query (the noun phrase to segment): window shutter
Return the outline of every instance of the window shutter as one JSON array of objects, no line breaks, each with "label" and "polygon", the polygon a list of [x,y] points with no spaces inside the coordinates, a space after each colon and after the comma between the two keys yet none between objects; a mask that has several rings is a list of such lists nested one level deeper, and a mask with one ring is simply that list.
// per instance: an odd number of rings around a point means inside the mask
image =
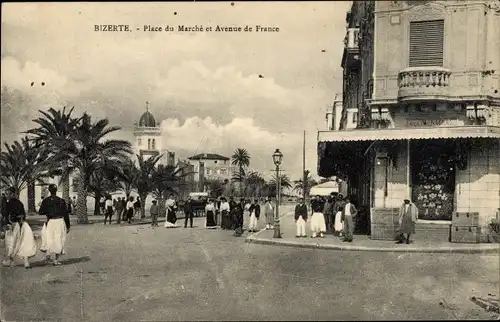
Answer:
[{"label": "window shutter", "polygon": [[439,66],[443,67],[443,54],[444,32],[444,20],[435,20],[433,21],[426,21],[410,22],[410,40],[409,63],[409,67]]}]

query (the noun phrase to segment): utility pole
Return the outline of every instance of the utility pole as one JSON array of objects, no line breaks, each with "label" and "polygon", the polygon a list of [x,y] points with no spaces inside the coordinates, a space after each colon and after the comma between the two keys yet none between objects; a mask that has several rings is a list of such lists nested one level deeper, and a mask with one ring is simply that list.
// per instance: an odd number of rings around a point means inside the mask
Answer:
[{"label": "utility pole", "polygon": [[307,182],[307,174],[305,168],[305,160],[306,160],[305,156],[306,152],[305,154],[306,149],[305,148],[306,136],[306,132],[304,129],[303,134],[303,188],[303,195],[304,201],[306,200]]}]

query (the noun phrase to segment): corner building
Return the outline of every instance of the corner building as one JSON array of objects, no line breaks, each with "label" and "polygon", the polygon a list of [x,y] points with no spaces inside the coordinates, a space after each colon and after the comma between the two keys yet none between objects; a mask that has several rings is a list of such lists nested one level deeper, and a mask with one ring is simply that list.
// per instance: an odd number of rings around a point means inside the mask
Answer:
[{"label": "corner building", "polygon": [[[369,209],[386,209],[399,207],[405,198],[411,199],[419,209],[419,223],[450,224],[453,212],[479,212],[480,226],[485,227],[500,210],[500,35],[500,1],[354,1],[346,20],[347,29],[342,66],[344,70],[344,83],[342,121],[339,131],[318,131],[318,174],[325,177],[336,175],[346,178],[351,194],[359,206]],[[484,227],[481,238],[485,241],[488,229]]]}]

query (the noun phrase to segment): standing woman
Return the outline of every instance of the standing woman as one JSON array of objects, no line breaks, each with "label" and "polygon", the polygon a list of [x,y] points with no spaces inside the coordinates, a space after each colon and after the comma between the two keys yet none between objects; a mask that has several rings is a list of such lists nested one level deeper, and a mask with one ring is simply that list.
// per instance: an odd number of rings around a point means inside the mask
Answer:
[{"label": "standing woman", "polygon": [[14,257],[20,257],[24,259],[24,266],[27,270],[31,267],[28,259],[36,254],[36,243],[31,229],[26,220],[26,215],[24,205],[17,198],[15,188],[12,187],[7,190],[7,196],[8,200],[5,211],[6,212],[1,215],[6,216],[7,224],[10,228],[5,235],[5,242],[7,250],[7,254],[8,258],[2,264],[5,266],[13,266]]},{"label": "standing woman", "polygon": [[249,209],[250,215],[249,232],[257,232],[258,228],[258,220],[260,216],[260,206],[257,199],[255,199],[253,204],[251,205]]},{"label": "standing woman", "polygon": [[229,229],[231,228],[231,224],[230,211],[231,211],[230,206],[226,199],[227,198],[222,197],[221,200],[220,213],[221,211],[221,228],[224,230]]},{"label": "standing woman", "polygon": [[47,218],[46,230],[44,235],[45,241],[41,243],[47,252],[47,260],[50,260],[53,254],[53,265],[62,265],[59,261],[59,256],[64,254],[64,249],[66,238],[66,236],[70,229],[70,221],[66,202],[61,198],[57,196],[57,186],[52,183],[49,187],[50,196],[44,199],[40,208],[40,215],[45,215]]},{"label": "standing woman", "polygon": [[311,219],[311,224],[312,238],[320,237],[324,237],[324,232],[326,232],[326,225],[324,216],[322,212],[324,207],[324,203],[319,195],[317,195],[316,198],[311,201],[312,214]]},{"label": "standing woman", "polygon": [[126,205],[126,214],[127,220],[129,224],[132,222],[132,219],[134,215],[134,198],[132,197],[130,197],[129,200]]},{"label": "standing woman", "polygon": [[165,204],[166,206],[166,213],[167,211],[166,220],[164,224],[164,227],[169,228],[177,227],[176,224],[177,219],[176,216],[177,206],[173,194],[170,194]]},{"label": "standing woman", "polygon": [[339,193],[337,196],[337,199],[334,205],[335,218],[334,220],[335,224],[334,225],[335,235],[340,236],[342,236],[342,232],[344,227],[342,219],[342,213],[344,206],[343,199],[343,195]]},{"label": "standing woman", "polygon": [[205,207],[206,216],[206,220],[205,227],[210,229],[214,229],[216,228],[215,215],[215,206],[212,199],[210,199]]},{"label": "standing woman", "polygon": [[245,199],[241,198],[234,209],[234,230],[235,228],[234,236],[239,237],[243,234],[244,216],[244,205]]},{"label": "standing woman", "polygon": [[274,209],[275,209],[270,197],[268,197],[267,200],[264,205],[264,211],[266,219],[266,228],[267,230],[275,228],[274,227]]}]

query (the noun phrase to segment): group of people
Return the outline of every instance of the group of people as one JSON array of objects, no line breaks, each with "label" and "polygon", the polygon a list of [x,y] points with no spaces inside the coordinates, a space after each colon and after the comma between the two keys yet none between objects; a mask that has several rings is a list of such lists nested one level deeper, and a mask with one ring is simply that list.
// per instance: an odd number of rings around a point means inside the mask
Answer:
[{"label": "group of people", "polygon": [[[16,189],[11,187],[7,191],[7,195],[2,197],[0,212],[2,216],[1,220],[2,226],[1,231],[5,230],[5,244],[7,251],[7,258],[1,264],[5,266],[13,266],[16,257],[22,258],[26,269],[32,268],[28,259],[36,255],[38,249],[32,230],[26,220],[26,214],[24,206],[16,194]],[[70,221],[69,217],[70,207],[63,199],[57,196],[57,185],[49,185],[50,196],[43,199],[39,211],[40,214],[46,216],[46,221],[43,225],[41,233],[41,244],[39,250],[45,254],[45,260],[55,265],[61,265],[60,258],[65,252],[64,248],[66,240],[66,236],[70,229]]]},{"label": "group of people", "polygon": [[[310,221],[311,237],[314,238],[318,237],[322,238],[329,231],[338,236],[344,236],[343,242],[353,242],[354,223],[354,219],[357,215],[358,211],[352,202],[349,197],[345,197],[339,193],[332,193],[329,197],[323,198],[317,194],[311,201],[311,214]],[[308,210],[302,197],[295,209],[296,235],[297,238],[306,237],[306,224],[309,219]]]},{"label": "group of people", "polygon": [[[303,198],[301,198],[295,208],[296,237],[299,238],[307,237],[306,232],[306,224],[309,219],[310,222],[311,238],[319,237],[323,238],[325,233],[330,232],[337,236],[342,237],[344,242],[352,242],[358,210],[352,202],[350,198],[334,192],[325,198],[318,195],[311,200],[311,217],[308,216],[308,210]],[[409,199],[405,199],[401,205],[398,218],[399,226],[397,237],[397,243],[405,243],[409,244],[411,235],[415,233],[415,224],[418,218],[418,209]]]},{"label": "group of people", "polygon": [[[249,221],[248,231],[255,232],[258,230],[258,222],[260,218],[261,210],[261,206],[258,199],[252,201],[244,198],[237,200],[230,196],[229,201],[224,196],[216,199],[209,199],[205,207],[205,227],[209,229],[215,229],[220,225],[221,229],[226,230],[234,230],[234,236],[241,236],[243,232],[244,218],[247,217]],[[175,200],[172,194],[166,201],[166,220],[164,226],[168,228],[178,227],[176,224],[178,211],[182,210],[185,216],[184,223],[184,228],[187,228],[189,222],[191,229],[193,226],[193,220],[194,214],[191,196],[186,201],[179,203]],[[272,198],[268,198],[263,205],[266,219],[266,229],[272,229],[274,220],[274,213],[275,207],[271,199]],[[158,226],[158,222],[159,208],[155,199],[150,209],[153,227]]]}]

